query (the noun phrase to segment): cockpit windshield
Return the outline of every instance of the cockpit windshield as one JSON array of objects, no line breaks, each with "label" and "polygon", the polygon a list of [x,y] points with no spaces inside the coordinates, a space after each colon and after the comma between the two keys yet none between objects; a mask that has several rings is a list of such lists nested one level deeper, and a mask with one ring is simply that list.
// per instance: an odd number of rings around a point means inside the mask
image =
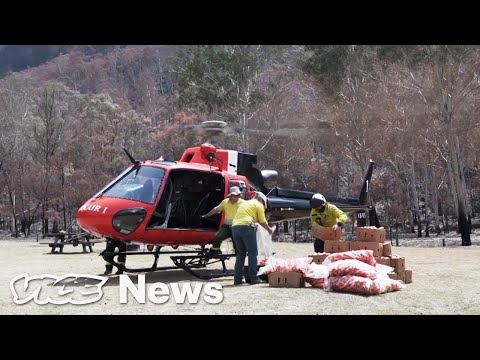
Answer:
[{"label": "cockpit windshield", "polygon": [[130,171],[106,191],[102,194],[109,196],[127,199],[144,202],[151,204],[154,203],[156,198],[165,173],[165,169],[148,166],[138,166],[132,168]]}]

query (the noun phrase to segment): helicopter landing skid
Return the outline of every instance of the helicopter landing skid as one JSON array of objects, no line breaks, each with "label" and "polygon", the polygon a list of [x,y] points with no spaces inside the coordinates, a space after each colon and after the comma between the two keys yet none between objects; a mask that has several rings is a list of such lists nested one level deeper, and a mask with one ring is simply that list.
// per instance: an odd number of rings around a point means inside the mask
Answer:
[{"label": "helicopter landing skid", "polygon": [[[170,270],[179,268],[184,270],[194,276],[198,278],[206,280],[214,278],[229,276],[233,276],[233,271],[228,271],[224,261],[236,256],[233,254],[227,254],[209,255],[204,249],[195,250],[161,251],[161,247],[159,247],[153,252],[140,252],[136,251],[114,252],[104,251],[99,254],[110,264],[121,270],[132,273],[143,272],[152,272],[166,270]],[[133,269],[118,263],[114,258],[120,255],[128,256],[133,255],[154,255],[154,261],[151,267]],[[205,274],[201,274],[193,269],[205,268],[209,265],[219,262],[222,262],[222,271]],[[175,256],[170,256],[175,266],[169,266],[157,267],[159,255],[161,254],[178,254]],[[178,255],[179,254],[186,254],[184,255]]]},{"label": "helicopter landing skid", "polygon": [[[206,280],[222,277],[235,275],[233,271],[228,271],[225,264],[225,260],[227,260],[231,257],[235,257],[235,254],[221,254],[213,256],[204,254],[200,255],[188,256],[172,256],[170,257],[176,266],[186,271],[192,275],[198,278]],[[200,274],[193,269],[200,268],[204,268],[208,265],[219,262],[223,263],[222,264],[222,272],[214,272],[207,274]]]}]

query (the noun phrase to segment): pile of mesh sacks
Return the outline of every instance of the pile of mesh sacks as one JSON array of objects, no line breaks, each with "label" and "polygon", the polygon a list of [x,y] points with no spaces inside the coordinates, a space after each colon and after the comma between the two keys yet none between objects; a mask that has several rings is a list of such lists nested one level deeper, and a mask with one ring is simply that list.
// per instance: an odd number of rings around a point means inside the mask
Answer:
[{"label": "pile of mesh sacks", "polygon": [[357,250],[351,251],[329,254],[321,264],[316,264],[311,257],[307,257],[291,259],[285,259],[269,257],[259,269],[258,275],[267,275],[274,272],[298,272],[302,273],[305,281],[313,287],[321,288],[329,291],[342,292],[365,295],[375,295],[400,290],[406,286],[402,281],[391,279],[387,274],[393,271],[392,267],[377,263],[373,255],[373,250]]}]

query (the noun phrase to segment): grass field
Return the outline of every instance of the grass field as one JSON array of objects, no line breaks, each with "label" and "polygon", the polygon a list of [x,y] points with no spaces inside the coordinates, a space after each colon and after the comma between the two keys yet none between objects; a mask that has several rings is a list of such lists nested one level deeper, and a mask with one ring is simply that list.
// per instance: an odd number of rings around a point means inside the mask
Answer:
[{"label": "grass field", "polygon": [[[63,254],[51,254],[48,245],[41,245],[31,239],[8,240],[0,240],[0,267],[0,314],[213,314],[338,314],[351,315],[378,314],[382,315],[401,314],[480,314],[480,246],[414,247],[399,246],[393,248],[393,254],[406,257],[406,267],[413,269],[413,282],[400,291],[368,297],[350,294],[328,292],[324,290],[310,287],[296,289],[272,288],[267,284],[232,286],[233,279],[229,277],[203,282],[181,270],[173,270],[146,274],[147,289],[152,283],[203,284],[217,282],[222,285],[223,300],[217,304],[209,304],[201,297],[197,304],[176,304],[172,299],[162,304],[156,304],[147,299],[143,305],[129,295],[128,304],[121,304],[119,298],[119,276],[111,276],[103,288],[103,297],[96,303],[85,305],[38,305],[32,302],[22,305],[14,304],[9,284],[14,277],[23,273],[31,275],[50,274],[59,276],[70,273],[102,275],[105,265],[99,254],[104,247],[102,243],[94,245],[94,253],[81,253],[81,247],[66,247]],[[273,243],[277,257],[290,258],[305,256],[314,251],[312,243]],[[127,261],[130,266],[150,265],[151,258],[131,257]],[[159,264],[171,265],[170,259],[164,255]],[[130,273],[130,278],[136,283],[137,275]],[[233,268],[234,260],[230,259],[227,266]]]}]

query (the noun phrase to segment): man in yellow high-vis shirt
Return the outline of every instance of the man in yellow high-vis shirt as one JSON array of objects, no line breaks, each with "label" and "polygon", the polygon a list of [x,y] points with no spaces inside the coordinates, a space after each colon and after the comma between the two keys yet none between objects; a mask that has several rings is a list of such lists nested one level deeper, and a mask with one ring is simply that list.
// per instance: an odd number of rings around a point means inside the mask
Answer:
[{"label": "man in yellow high-vis shirt", "polygon": [[236,260],[234,270],[234,285],[239,285],[243,283],[243,271],[245,259],[248,254],[248,269],[251,284],[257,284],[262,282],[257,276],[258,268],[257,259],[258,253],[255,224],[258,224],[266,229],[271,236],[274,230],[269,226],[265,215],[265,211],[267,207],[267,198],[262,192],[256,192],[254,196],[251,200],[244,201],[240,206],[233,221],[232,226],[233,240],[236,247]]},{"label": "man in yellow high-vis shirt", "polygon": [[221,213],[223,210],[225,213],[225,219],[223,224],[221,228],[216,233],[212,242],[212,247],[210,250],[211,255],[221,254],[220,248],[222,241],[228,238],[232,238],[232,232],[231,228],[232,222],[235,216],[240,204],[245,200],[240,198],[241,194],[239,187],[234,186],[229,189],[229,193],[225,199],[218,205],[201,217],[209,217],[215,214]]},{"label": "man in yellow high-vis shirt", "polygon": [[[335,230],[339,227],[343,228],[344,224],[348,219],[346,213],[341,210],[333,204],[327,202],[325,198],[322,194],[317,193],[313,195],[310,201],[311,210],[310,215],[311,224],[313,225],[315,223],[325,227],[330,227]],[[314,238],[314,252],[324,252],[324,240]]]}]

